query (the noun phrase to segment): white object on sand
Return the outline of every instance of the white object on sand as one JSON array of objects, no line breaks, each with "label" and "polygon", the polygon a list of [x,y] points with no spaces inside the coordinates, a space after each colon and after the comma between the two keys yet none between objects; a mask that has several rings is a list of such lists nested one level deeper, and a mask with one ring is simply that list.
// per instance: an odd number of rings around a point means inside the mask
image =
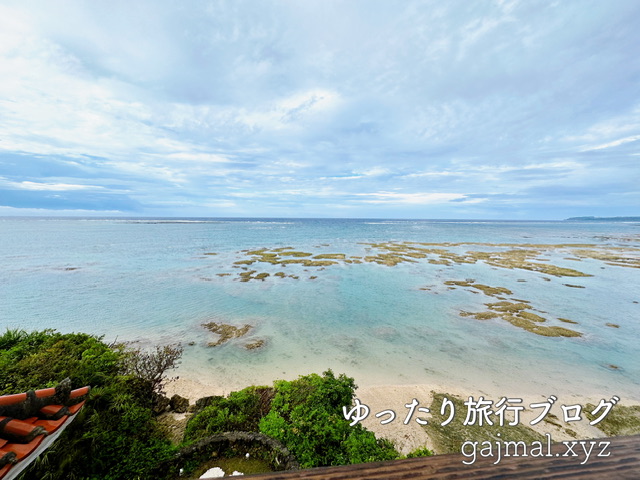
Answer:
[{"label": "white object on sand", "polygon": [[213,467],[205,472],[204,474],[199,477],[200,480],[224,477],[225,473],[220,467]]}]

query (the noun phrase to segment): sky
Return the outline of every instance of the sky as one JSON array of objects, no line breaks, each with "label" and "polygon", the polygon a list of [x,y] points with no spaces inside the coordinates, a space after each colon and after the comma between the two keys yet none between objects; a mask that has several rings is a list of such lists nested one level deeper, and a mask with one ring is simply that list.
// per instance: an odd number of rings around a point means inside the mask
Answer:
[{"label": "sky", "polygon": [[597,1],[469,0],[433,1],[352,0],[226,1],[0,1],[0,215],[395,218],[551,220],[583,215],[614,216],[640,215],[640,2],[635,0]]}]

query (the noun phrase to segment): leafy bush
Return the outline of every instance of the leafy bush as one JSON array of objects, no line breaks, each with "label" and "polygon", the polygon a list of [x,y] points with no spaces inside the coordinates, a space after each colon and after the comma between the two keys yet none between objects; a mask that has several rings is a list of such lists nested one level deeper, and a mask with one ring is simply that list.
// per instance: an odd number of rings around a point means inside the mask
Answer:
[{"label": "leafy bush", "polygon": [[260,422],[260,431],[281,441],[296,457],[301,466],[308,467],[347,464],[398,458],[398,454],[389,441],[376,439],[374,435],[359,424],[351,427],[342,412],[342,407],[350,405],[353,399],[355,387],[354,380],[342,374],[336,378],[330,369],[321,376],[314,374],[303,376],[294,381],[280,381],[275,383],[276,393],[271,405],[271,410]]},{"label": "leafy bush", "polygon": [[54,386],[66,377],[70,377],[74,386],[101,385],[109,381],[120,370],[119,361],[123,351],[118,348],[110,348],[97,337],[85,334],[63,334],[50,330],[31,332],[9,330],[0,337],[0,392],[22,392],[27,390]]},{"label": "leafy bush", "polygon": [[417,458],[419,457],[432,456],[434,452],[425,447],[421,447],[423,448],[418,448],[414,450],[407,454],[405,458]]},{"label": "leafy bush", "polygon": [[232,393],[227,397],[214,397],[209,405],[192,417],[187,426],[185,439],[190,442],[221,432],[237,430],[258,431],[277,439],[289,449],[303,467],[347,464],[398,458],[398,454],[389,441],[376,439],[373,433],[366,430],[359,424],[352,428],[343,416],[342,407],[352,404],[355,387],[354,380],[344,375],[335,376],[330,369],[322,375],[313,374],[301,377],[294,381],[276,381],[273,390],[265,387],[250,387],[241,391]]},{"label": "leafy bush", "polygon": [[[23,478],[60,479],[86,478],[100,479],[166,478],[169,472],[155,472],[159,463],[172,457],[175,451],[152,414],[151,396],[157,377],[143,378],[130,371],[125,375],[127,362],[140,353],[128,351],[121,345],[106,345],[101,338],[85,334],[62,334],[52,330],[33,332],[9,330],[0,336],[0,395],[54,386],[67,376],[71,379],[73,388],[88,385],[92,386],[88,401],[75,419],[52,446],[24,473]],[[164,372],[157,371],[162,379]]]},{"label": "leafy bush", "polygon": [[252,386],[237,392],[232,392],[226,397],[213,397],[210,404],[188,421],[185,436],[185,440],[194,440],[219,433],[231,431],[258,431],[258,425],[261,418],[268,412],[273,394],[273,389],[268,387],[258,387]]},{"label": "leafy bush", "polygon": [[[152,413],[154,394],[162,389],[166,371],[176,365],[182,351],[179,346],[161,347],[150,353],[127,349],[124,345],[106,345],[100,337],[84,334],[62,334],[52,330],[33,332],[9,330],[0,336],[0,395],[54,386],[69,376],[74,388],[92,385],[89,399],[76,418],[60,437],[24,474],[24,478],[59,479],[119,479],[170,478],[175,473],[166,467],[176,452]],[[292,381],[276,381],[273,387],[250,387],[224,397],[214,397],[209,405],[192,417],[187,426],[185,438],[191,441],[220,432],[236,430],[259,431],[281,441],[297,458],[303,467],[345,464],[398,458],[398,454],[390,442],[378,439],[359,424],[353,427],[343,418],[342,407],[351,405],[355,388],[354,380],[344,375],[335,376],[330,369],[321,375],[311,374]]]}]

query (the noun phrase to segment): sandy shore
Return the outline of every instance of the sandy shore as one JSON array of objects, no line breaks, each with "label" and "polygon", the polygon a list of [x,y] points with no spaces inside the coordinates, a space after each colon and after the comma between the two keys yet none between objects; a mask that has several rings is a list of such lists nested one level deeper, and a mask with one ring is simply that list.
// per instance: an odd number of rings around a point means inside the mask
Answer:
[{"label": "sandy shore", "polygon": [[[433,393],[445,393],[466,399],[471,395],[476,401],[481,394],[486,399],[496,402],[504,396],[504,392],[494,391],[472,391],[451,385],[427,385],[411,384],[407,385],[371,385],[358,387],[355,397],[370,408],[370,415],[361,422],[368,429],[374,432],[379,437],[389,438],[400,452],[405,454],[419,447],[426,447],[434,451],[434,445],[423,428],[414,419],[419,416],[429,419],[429,415],[419,414],[417,410],[409,423],[405,425],[404,421],[408,411],[405,405],[416,399],[419,403],[418,407],[428,407],[433,399]],[[582,397],[575,395],[558,395],[558,399],[551,412],[558,416],[561,424],[564,428],[542,421],[531,427],[542,434],[549,433],[554,442],[575,439],[597,438],[605,436],[602,432],[586,420],[563,423],[561,405],[584,405],[588,403],[597,404],[602,397]],[[170,383],[166,389],[168,395],[178,394],[189,399],[192,403],[202,397],[213,395],[226,395],[237,388],[230,389],[222,384],[204,383],[186,379],[179,379]],[[522,399],[525,410],[521,413],[520,424],[527,425],[539,415],[540,411],[529,408],[530,403],[539,403],[547,401],[547,395],[527,395],[515,396]],[[375,413],[390,409],[396,413],[395,421],[381,426],[381,421],[388,417],[376,418]],[[634,405],[639,403],[622,398],[621,405]],[[572,430],[576,435],[567,434],[567,429]],[[456,412],[456,416],[466,414],[466,412]]]}]

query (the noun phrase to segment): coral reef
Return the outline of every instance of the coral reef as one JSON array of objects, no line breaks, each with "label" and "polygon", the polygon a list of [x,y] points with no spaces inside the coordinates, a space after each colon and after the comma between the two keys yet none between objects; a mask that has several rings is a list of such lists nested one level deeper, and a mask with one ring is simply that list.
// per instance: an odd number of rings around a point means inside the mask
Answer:
[{"label": "coral reef", "polygon": [[241,337],[247,334],[253,327],[247,323],[241,327],[238,327],[233,325],[214,322],[209,322],[201,325],[211,332],[219,335],[219,339],[215,342],[209,342],[207,346],[213,347],[221,345],[232,339]]}]

